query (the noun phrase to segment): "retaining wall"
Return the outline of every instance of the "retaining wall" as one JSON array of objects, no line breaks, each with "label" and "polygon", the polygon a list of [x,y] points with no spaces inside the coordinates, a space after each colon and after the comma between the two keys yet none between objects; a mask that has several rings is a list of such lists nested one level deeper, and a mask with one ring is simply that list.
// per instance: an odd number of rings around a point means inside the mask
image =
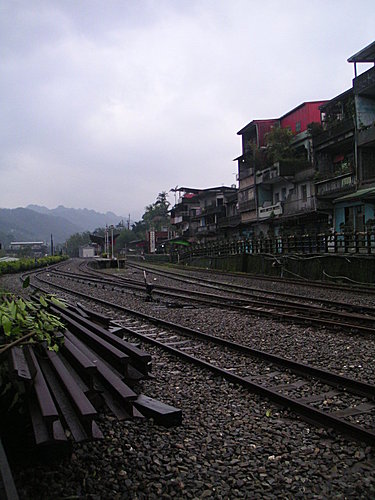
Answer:
[{"label": "retaining wall", "polygon": [[273,276],[288,278],[305,278],[310,280],[337,281],[348,282],[353,281],[363,283],[375,283],[375,256],[353,255],[304,255],[286,255],[274,257],[270,255],[259,254],[253,255],[246,254],[242,255],[235,255],[211,257],[202,257],[192,258],[188,265],[199,267],[216,269],[225,271],[240,272],[251,274]]}]

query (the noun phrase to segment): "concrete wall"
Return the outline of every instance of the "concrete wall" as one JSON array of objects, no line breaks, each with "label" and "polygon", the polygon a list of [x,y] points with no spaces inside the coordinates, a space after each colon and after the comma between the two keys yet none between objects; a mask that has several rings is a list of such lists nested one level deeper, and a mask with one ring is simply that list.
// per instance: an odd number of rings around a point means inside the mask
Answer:
[{"label": "concrete wall", "polygon": [[[288,278],[295,278],[299,277],[311,280],[339,282],[350,284],[350,280],[362,283],[375,283],[375,256],[344,256],[334,255],[306,256],[304,257],[296,255],[277,257],[277,260],[267,255],[232,255],[234,256],[203,258],[194,258],[189,265],[198,267],[215,269],[233,272],[241,272],[249,274],[259,275],[264,274],[268,276],[272,276]],[[337,278],[339,277],[345,277],[349,279]]]}]

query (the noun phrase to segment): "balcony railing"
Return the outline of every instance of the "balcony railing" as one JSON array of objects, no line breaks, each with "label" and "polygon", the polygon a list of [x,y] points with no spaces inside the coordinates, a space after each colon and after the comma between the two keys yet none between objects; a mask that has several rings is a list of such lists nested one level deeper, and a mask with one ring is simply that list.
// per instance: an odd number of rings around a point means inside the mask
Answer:
[{"label": "balcony railing", "polygon": [[217,225],[215,224],[208,224],[210,225],[200,226],[197,229],[198,234],[202,235],[204,234],[211,233],[215,233],[217,230]]},{"label": "balcony railing", "polygon": [[373,67],[368,70],[355,78],[353,81],[353,89],[355,93],[360,94],[365,94],[369,89],[374,88],[375,88],[375,67]]},{"label": "balcony railing", "polygon": [[220,215],[224,215],[225,213],[225,207],[222,205],[219,206],[215,205],[211,205],[202,210],[201,215],[216,215],[214,214]]},{"label": "balcony railing", "polygon": [[254,199],[243,202],[240,202],[239,205],[239,210],[240,212],[244,212],[254,210],[256,209],[256,204],[255,199]]},{"label": "balcony railing", "polygon": [[240,181],[248,177],[252,177],[250,176],[254,175],[254,169],[252,168],[248,168],[246,169],[240,170],[239,174],[237,174],[236,179]]},{"label": "balcony railing", "polygon": [[358,146],[362,146],[371,143],[375,143],[375,126],[373,126],[366,129],[362,130],[359,131],[358,136]]},{"label": "balcony railing", "polygon": [[241,222],[241,218],[239,214],[237,215],[226,217],[221,217],[223,218],[219,219],[218,224],[219,228],[231,227],[235,227],[236,226]]},{"label": "balcony railing", "polygon": [[334,141],[341,136],[348,134],[350,132],[354,133],[354,123],[352,117],[344,120],[335,122],[329,125],[326,125],[327,129],[313,138],[313,146],[317,147],[325,143]]},{"label": "balcony railing", "polygon": [[355,189],[356,183],[355,178],[353,174],[343,175],[315,183],[316,189],[316,195],[322,197],[326,197],[335,196],[340,193],[344,194],[345,193],[353,191]]},{"label": "balcony railing", "polygon": [[277,215],[282,215],[283,211],[282,204],[281,202],[276,203],[276,204],[265,207],[260,207],[258,210],[258,215],[259,219],[265,219],[270,217],[272,213],[276,216]]},{"label": "balcony railing", "polygon": [[299,199],[292,199],[288,200],[288,199],[283,202],[283,214],[288,215],[306,212],[310,212],[315,210],[316,206],[316,201],[314,197],[307,197],[305,200],[301,198]]},{"label": "balcony railing", "polygon": [[280,178],[294,176],[298,172],[307,168],[311,168],[311,164],[304,159],[295,158],[288,160],[282,160],[276,163],[271,167],[256,172],[256,184],[271,184],[279,181]]}]

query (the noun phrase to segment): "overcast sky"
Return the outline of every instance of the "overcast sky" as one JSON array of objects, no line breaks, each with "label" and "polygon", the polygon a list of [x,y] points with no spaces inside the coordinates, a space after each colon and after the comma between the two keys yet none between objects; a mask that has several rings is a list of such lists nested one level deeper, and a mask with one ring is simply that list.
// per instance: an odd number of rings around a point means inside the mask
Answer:
[{"label": "overcast sky", "polygon": [[[60,204],[76,208],[91,208],[103,212],[110,210],[138,221],[147,205],[155,201],[158,193],[176,186],[207,187],[234,184],[237,163],[231,160],[241,153],[241,141],[236,132],[253,119],[279,117],[304,101],[329,99],[352,86],[353,68],[346,59],[375,40],[375,0],[311,0],[307,1],[195,0],[0,0],[0,171],[1,175],[0,208],[13,208],[33,203],[53,208]],[[170,192],[169,202],[175,201]]]}]

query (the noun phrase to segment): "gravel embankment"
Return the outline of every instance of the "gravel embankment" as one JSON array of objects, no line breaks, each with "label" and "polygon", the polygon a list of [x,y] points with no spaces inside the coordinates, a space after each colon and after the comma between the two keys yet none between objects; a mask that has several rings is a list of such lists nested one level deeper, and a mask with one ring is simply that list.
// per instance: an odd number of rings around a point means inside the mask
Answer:
[{"label": "gravel embankment", "polygon": [[[271,403],[217,377],[206,371],[176,359],[155,347],[144,344],[144,348],[153,355],[153,372],[156,378],[142,383],[142,392],[183,410],[183,426],[167,429],[157,426],[150,420],[132,420],[119,422],[107,413],[100,416],[99,424],[105,436],[103,441],[74,446],[72,459],[59,464],[15,466],[15,477],[21,499],[44,499],[67,498],[95,499],[232,498],[373,498],[375,493],[375,450],[364,443],[358,443],[302,422],[288,411],[279,409]],[[339,371],[374,383],[374,341],[368,338],[288,324],[253,316],[246,317],[234,312],[220,312],[216,309],[200,307],[195,309],[170,309],[154,303],[148,303],[134,295],[90,288],[90,293],[116,301],[130,308],[148,311],[155,315],[259,348],[323,366],[335,367]],[[15,275],[0,278],[0,287],[18,291],[20,286]],[[85,285],[76,284],[75,288],[83,290]],[[122,317],[117,311],[112,317]]]}]

